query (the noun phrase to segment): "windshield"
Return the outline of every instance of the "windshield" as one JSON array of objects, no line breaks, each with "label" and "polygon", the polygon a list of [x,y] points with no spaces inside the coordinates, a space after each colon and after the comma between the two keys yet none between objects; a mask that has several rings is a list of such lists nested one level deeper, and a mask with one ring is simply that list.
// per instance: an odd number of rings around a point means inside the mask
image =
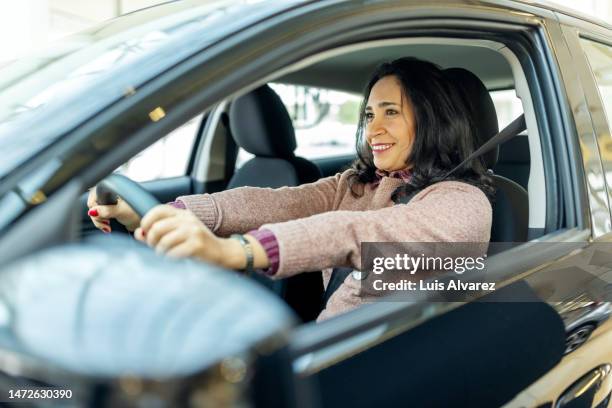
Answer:
[{"label": "windshield", "polygon": [[262,7],[262,1],[244,0],[207,1],[203,0],[187,0],[164,4],[120,17],[56,43],[38,53],[0,68],[0,149],[4,154],[0,166],[0,178],[60,137],[80,125],[112,103],[131,94],[141,85],[173,65],[232,32],[271,13],[269,9]]}]

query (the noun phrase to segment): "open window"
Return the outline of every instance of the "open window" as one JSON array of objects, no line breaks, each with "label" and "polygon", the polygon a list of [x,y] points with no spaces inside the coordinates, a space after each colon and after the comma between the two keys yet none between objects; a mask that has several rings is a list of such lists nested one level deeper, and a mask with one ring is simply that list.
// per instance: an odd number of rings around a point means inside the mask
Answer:
[{"label": "open window", "polygon": [[[498,130],[502,129],[521,114],[525,114],[528,130],[499,146],[499,158],[492,166],[491,171],[519,185],[525,194],[518,199],[525,201],[521,206],[524,213],[526,230],[519,241],[535,239],[561,228],[562,224],[552,225],[546,215],[554,204],[560,203],[559,197],[550,196],[558,189],[547,188],[544,163],[555,162],[545,156],[541,146],[538,122],[525,75],[516,56],[502,43],[486,40],[439,37],[416,37],[357,43],[315,55],[272,76],[267,82],[281,98],[293,121],[297,142],[296,154],[313,161],[322,169],[324,177],[344,170],[355,157],[354,149],[356,124],[361,94],[368,76],[379,63],[406,56],[411,56],[436,63],[444,69],[456,67],[466,69],[475,74],[489,91],[497,114]],[[222,107],[218,122],[210,127],[208,137],[228,137],[232,132],[220,132],[218,128],[228,128],[227,114],[232,100],[228,100]],[[247,159],[253,157],[238,146],[236,167],[240,167]],[[549,185],[555,183],[555,177],[550,177]]]}]

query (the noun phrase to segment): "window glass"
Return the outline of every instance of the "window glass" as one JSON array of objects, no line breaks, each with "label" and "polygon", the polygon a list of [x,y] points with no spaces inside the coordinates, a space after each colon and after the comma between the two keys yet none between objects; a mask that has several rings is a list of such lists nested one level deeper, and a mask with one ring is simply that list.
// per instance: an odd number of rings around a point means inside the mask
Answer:
[{"label": "window glass", "polygon": [[581,42],[592,70],[603,103],[608,125],[612,132],[612,47],[599,43],[581,38]]},{"label": "window glass", "polygon": [[521,101],[516,95],[516,90],[502,90],[500,91],[491,91],[490,95],[494,103],[498,119],[499,130],[503,129],[515,119],[523,113],[523,109]]},{"label": "window glass", "polygon": [[[270,87],[278,94],[287,109],[292,120],[295,131],[297,144],[296,155],[308,159],[314,159],[355,154],[355,138],[361,100],[361,96],[349,93],[334,90],[295,85],[271,83]],[[237,161],[237,168],[253,156],[241,149],[240,149]]]},{"label": "window glass", "polygon": [[185,175],[198,128],[203,116],[200,115],[187,122],[132,158],[116,171],[138,182],[181,176]]},{"label": "window glass", "polygon": [[[361,96],[339,91],[293,85],[273,83],[269,84],[282,99],[292,119],[295,130],[297,143],[296,156],[312,159],[355,154],[355,137],[361,100]],[[499,129],[502,129],[523,113],[522,103],[516,95],[515,90],[503,90],[490,92],[498,117]],[[236,164],[238,168],[253,156],[240,148]]]}]

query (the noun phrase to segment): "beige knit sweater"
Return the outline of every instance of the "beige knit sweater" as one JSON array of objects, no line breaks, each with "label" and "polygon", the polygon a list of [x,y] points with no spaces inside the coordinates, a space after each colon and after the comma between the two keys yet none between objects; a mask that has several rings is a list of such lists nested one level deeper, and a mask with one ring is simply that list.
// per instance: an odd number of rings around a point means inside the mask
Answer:
[{"label": "beige knit sweater", "polygon": [[[244,232],[261,227],[271,230],[278,241],[280,256],[280,266],[274,278],[284,278],[305,271],[323,270],[323,280],[326,288],[333,267],[348,266],[360,270],[360,242],[489,242],[492,214],[489,201],[480,189],[465,183],[450,181],[440,182],[421,191],[407,204],[394,205],[390,195],[404,182],[399,178],[383,177],[376,189],[366,184],[361,197],[352,197],[347,179],[353,170],[347,171],[299,187],[267,188],[243,187],[212,194],[184,196],[178,198],[212,231],[221,236]],[[360,283],[349,275],[339,289],[335,291],[318,320],[322,320],[352,309],[368,301],[359,296]]]}]

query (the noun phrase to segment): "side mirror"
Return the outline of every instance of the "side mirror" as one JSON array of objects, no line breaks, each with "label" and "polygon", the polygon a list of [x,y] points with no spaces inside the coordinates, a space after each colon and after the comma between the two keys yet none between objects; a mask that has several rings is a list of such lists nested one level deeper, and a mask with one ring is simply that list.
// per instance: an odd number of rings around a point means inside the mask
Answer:
[{"label": "side mirror", "polygon": [[24,258],[0,270],[0,349],[18,352],[71,372],[95,376],[112,377],[129,374],[144,378],[164,378],[188,375],[202,370],[226,357],[248,352],[254,348],[267,344],[283,345],[286,334],[295,323],[294,315],[282,301],[247,278],[212,265],[193,260],[175,260],[157,255],[150,249],[127,237],[101,236],[88,242],[57,247]]}]

